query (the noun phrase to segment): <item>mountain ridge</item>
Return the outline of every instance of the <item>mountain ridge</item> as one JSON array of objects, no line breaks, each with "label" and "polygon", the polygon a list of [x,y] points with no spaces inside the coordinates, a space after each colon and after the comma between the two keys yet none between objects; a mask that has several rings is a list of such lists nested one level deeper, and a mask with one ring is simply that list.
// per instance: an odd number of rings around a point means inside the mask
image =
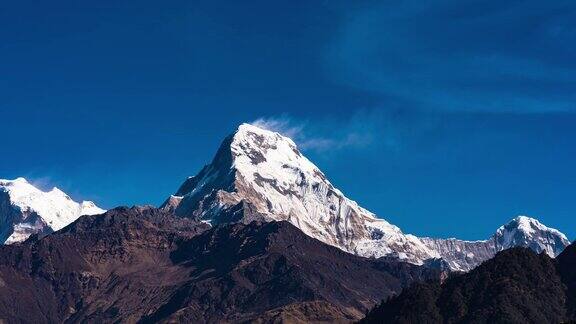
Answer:
[{"label": "mountain ridge", "polygon": [[309,235],[351,253],[367,257],[395,256],[403,260],[416,264],[422,264],[429,259],[444,258],[453,270],[468,271],[503,249],[515,246],[529,246],[538,252],[545,251],[554,257],[570,242],[561,232],[541,225],[536,236],[523,235],[517,219],[525,220],[529,224],[542,224],[535,219],[525,217],[516,218],[499,228],[490,239],[478,241],[468,241],[453,239],[420,238],[403,232],[399,228],[358,205],[333,186],[324,174],[299,151],[294,141],[280,134],[243,123],[235,132],[224,140],[211,163],[207,165],[195,176],[188,178],[172,196],[167,199],[161,208],[174,211],[177,215],[206,221],[214,224],[231,221],[249,222],[253,220],[275,221],[288,220]]},{"label": "mountain ridge", "polygon": [[[435,259],[443,259],[453,271],[468,271],[502,250],[517,246],[527,246],[538,252],[544,251],[552,257],[558,255],[569,242],[566,236],[557,230],[545,226],[535,219],[524,216],[517,217],[502,226],[489,239],[473,241],[420,237],[404,233],[401,229],[362,207],[347,197],[329,181],[325,174],[299,151],[294,141],[280,134],[243,123],[234,133],[225,138],[212,161],[195,176],[187,178],[177,191],[162,204],[161,208],[166,211],[215,225],[220,223],[262,221],[289,221],[308,235],[350,253],[366,257],[395,257],[420,266]],[[0,239],[7,244],[21,241],[35,233],[45,235],[61,228],[73,221],[83,214],[98,214],[104,211],[91,202],[76,203],[62,191],[56,188],[46,192],[37,189],[22,178],[14,180],[0,180]]]}]

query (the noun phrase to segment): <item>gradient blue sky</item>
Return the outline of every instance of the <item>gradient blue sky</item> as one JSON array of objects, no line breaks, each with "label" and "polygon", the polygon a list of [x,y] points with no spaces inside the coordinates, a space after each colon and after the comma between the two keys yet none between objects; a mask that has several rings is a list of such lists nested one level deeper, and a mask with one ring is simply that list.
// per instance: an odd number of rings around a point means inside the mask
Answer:
[{"label": "gradient blue sky", "polygon": [[159,203],[211,159],[221,140],[241,123],[260,119],[294,137],[304,151],[348,196],[411,234],[476,239],[487,238],[497,227],[519,214],[527,214],[564,231],[573,240],[576,236],[576,1],[460,1],[456,0],[350,1],[100,1],[96,7],[85,1],[20,1],[0,4],[0,127],[3,134],[0,179],[24,176],[45,188],[57,185],[77,199],[91,199],[106,208],[122,205]]}]

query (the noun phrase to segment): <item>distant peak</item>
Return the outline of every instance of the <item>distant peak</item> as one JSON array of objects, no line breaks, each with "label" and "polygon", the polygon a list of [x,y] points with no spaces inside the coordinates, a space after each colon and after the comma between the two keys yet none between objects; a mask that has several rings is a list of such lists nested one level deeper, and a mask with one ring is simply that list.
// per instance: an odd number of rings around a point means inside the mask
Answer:
[{"label": "distant peak", "polygon": [[542,229],[549,229],[539,221],[536,219],[531,217],[520,215],[511,220],[508,224],[513,225],[518,228],[526,232],[532,232],[533,230]]},{"label": "distant peak", "polygon": [[66,193],[65,193],[57,187],[53,187],[50,191],[45,191],[37,187],[31,183],[26,179],[22,177],[19,177],[13,180],[0,180],[0,186],[6,187],[11,191],[18,192],[22,194],[40,193],[61,196],[68,197]]},{"label": "distant peak", "polygon": [[499,233],[502,233],[506,231],[518,230],[528,236],[531,236],[539,232],[547,232],[555,235],[559,237],[564,241],[569,243],[569,242],[565,234],[556,229],[548,227],[542,223],[538,219],[527,216],[521,215],[516,217],[509,222],[498,230]]},{"label": "distant peak", "polygon": [[536,219],[531,217],[521,215],[519,216],[518,216],[509,221],[509,224],[515,224],[519,226],[523,225],[528,226],[530,226],[532,224],[537,226],[544,225],[541,223]]},{"label": "distant peak", "polygon": [[29,184],[29,183],[26,179],[22,177],[19,177],[13,180],[5,179],[0,179],[0,185],[7,186],[7,185],[16,184]]},{"label": "distant peak", "polygon": [[537,223],[541,223],[536,219],[528,216],[520,215],[516,217],[511,221],[513,221],[521,223],[531,223],[529,222]]},{"label": "distant peak", "polygon": [[[58,188],[54,187],[48,191],[44,191],[35,187],[24,178],[21,177],[14,180],[0,180],[0,190],[2,193],[0,205],[4,205],[7,209],[10,215],[16,215],[3,224],[7,229],[2,233],[8,233],[0,237],[0,243],[10,244],[24,240],[32,234],[44,234],[59,230],[72,222],[82,215],[102,214],[104,210],[97,207],[93,202],[87,201],[79,203],[71,199],[68,195]],[[36,217],[27,217],[33,213]]]}]

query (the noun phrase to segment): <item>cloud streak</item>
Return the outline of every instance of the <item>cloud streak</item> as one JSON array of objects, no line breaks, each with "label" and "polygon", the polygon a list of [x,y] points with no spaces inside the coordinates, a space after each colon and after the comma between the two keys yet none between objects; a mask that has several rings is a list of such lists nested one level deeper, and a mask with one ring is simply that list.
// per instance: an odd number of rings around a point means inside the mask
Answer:
[{"label": "cloud streak", "polygon": [[357,112],[347,119],[302,120],[285,115],[281,116],[263,117],[251,122],[253,125],[282,134],[291,138],[295,141],[300,149],[319,152],[337,151],[346,149],[355,150],[378,146],[384,147],[388,149],[398,149],[401,135],[397,128],[393,127],[394,123],[383,111],[371,110]]},{"label": "cloud streak", "polygon": [[428,1],[409,0],[373,5],[349,14],[340,32],[328,48],[326,59],[327,72],[333,80],[349,87],[408,102],[411,107],[433,111],[501,112],[526,113],[559,112],[576,112],[576,65],[573,58],[576,53],[576,2],[562,0],[544,3],[536,0],[520,1],[513,0],[478,2],[463,2],[455,0]]},{"label": "cloud streak", "polygon": [[280,116],[278,117],[263,117],[259,118],[251,123],[252,125],[268,130],[277,132],[282,134],[293,139],[296,139],[304,136],[303,130],[305,125],[303,124],[295,124],[293,120],[287,116]]}]

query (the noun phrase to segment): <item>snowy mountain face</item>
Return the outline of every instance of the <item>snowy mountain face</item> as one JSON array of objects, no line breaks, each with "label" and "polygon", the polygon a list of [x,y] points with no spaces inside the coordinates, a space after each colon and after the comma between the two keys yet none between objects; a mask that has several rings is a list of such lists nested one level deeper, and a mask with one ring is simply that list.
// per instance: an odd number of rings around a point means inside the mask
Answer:
[{"label": "snowy mountain face", "polygon": [[36,233],[44,235],[60,229],[71,223],[82,215],[104,214],[105,210],[98,208],[93,202],[87,201],[80,203],[75,202],[67,195],[56,187],[46,193],[29,184],[23,177],[15,180],[0,180],[0,242],[7,244],[23,241],[31,235]]},{"label": "snowy mountain face", "polygon": [[555,255],[570,243],[559,231],[549,229],[531,218],[518,218],[503,227],[489,240],[470,242],[453,239],[441,239],[419,238],[413,235],[403,233],[399,228],[378,217],[342,194],[311,161],[300,153],[292,140],[279,134],[243,123],[236,132],[224,141],[211,164],[204,167],[197,176],[188,178],[176,193],[168,199],[161,208],[175,212],[178,216],[195,218],[214,224],[232,222],[248,223],[254,220],[274,221],[287,220],[310,236],[351,253],[367,257],[394,256],[415,264],[423,264],[433,259],[443,258],[452,269],[466,271],[495,255],[496,251],[513,246],[523,245]]}]

